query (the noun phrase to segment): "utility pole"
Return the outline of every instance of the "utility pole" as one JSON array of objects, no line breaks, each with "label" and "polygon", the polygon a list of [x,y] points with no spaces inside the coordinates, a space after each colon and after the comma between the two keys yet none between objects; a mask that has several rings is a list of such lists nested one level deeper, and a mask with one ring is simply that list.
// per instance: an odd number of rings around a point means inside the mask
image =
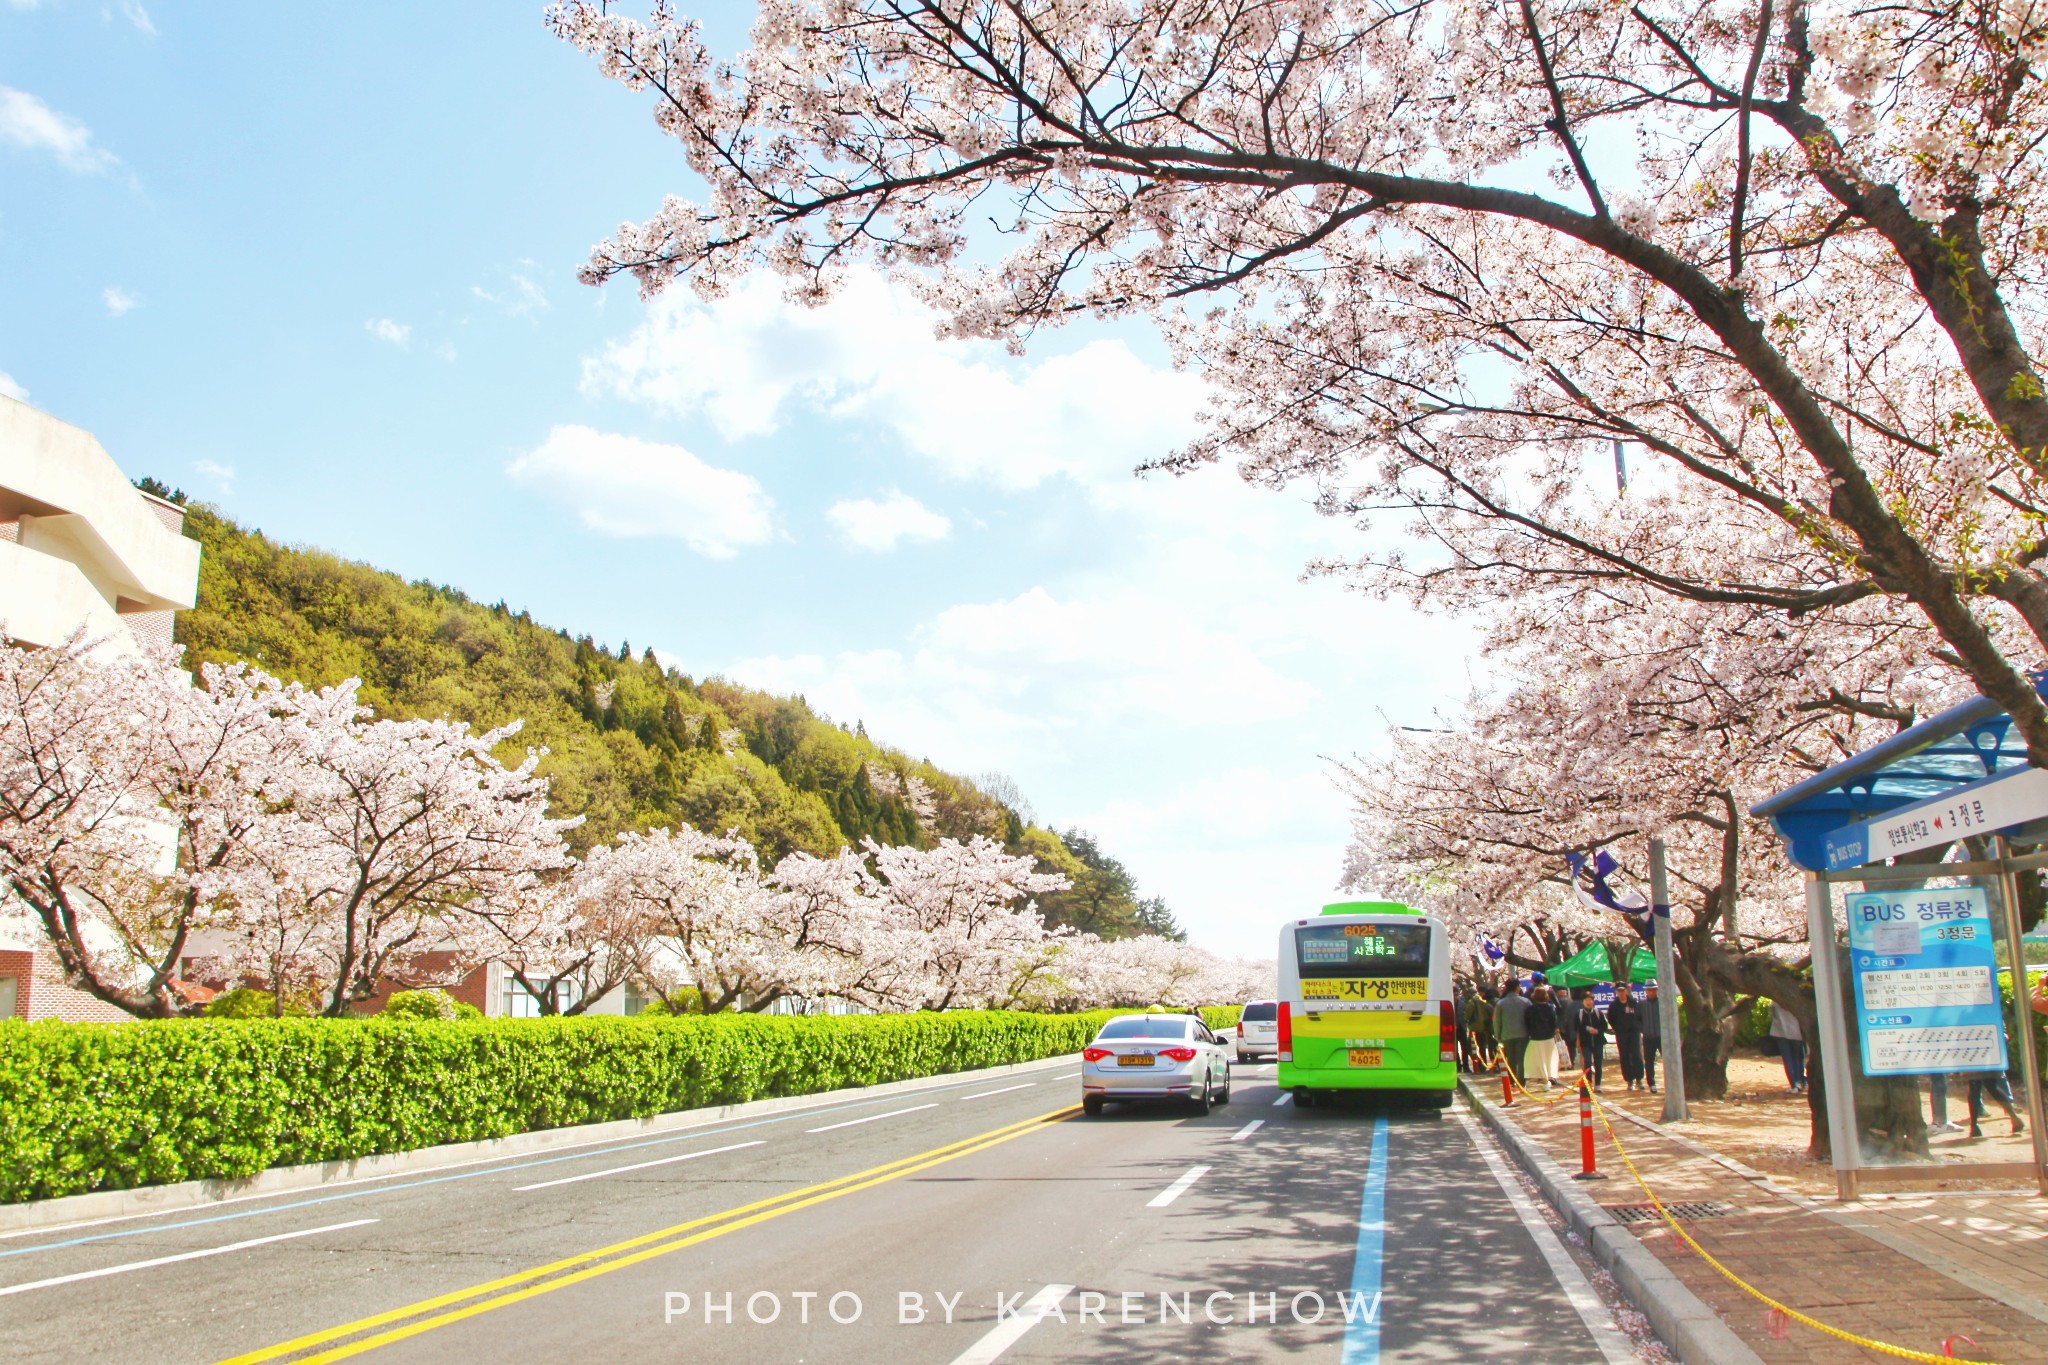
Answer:
[{"label": "utility pole", "polygon": [[1662,1121],[1669,1122],[1689,1120],[1686,1097],[1678,993],[1674,969],[1665,845],[1661,838],[1651,838],[1649,848],[1654,952],[1659,983],[1660,1049],[1664,1054],[1665,1082]]},{"label": "utility pole", "polygon": [[1612,442],[1618,495],[1625,496],[1628,490],[1628,478],[1625,460],[1623,443],[1618,438]]}]

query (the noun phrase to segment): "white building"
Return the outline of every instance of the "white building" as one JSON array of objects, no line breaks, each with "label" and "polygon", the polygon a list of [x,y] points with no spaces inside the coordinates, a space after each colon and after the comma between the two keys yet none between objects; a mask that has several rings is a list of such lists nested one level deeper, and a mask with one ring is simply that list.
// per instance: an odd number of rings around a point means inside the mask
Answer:
[{"label": "white building", "polygon": [[0,623],[16,641],[45,646],[61,643],[81,626],[118,648],[132,640],[170,644],[173,614],[196,602],[200,546],[182,535],[183,508],[137,490],[91,434],[18,401],[0,395]]},{"label": "white building", "polygon": [[[170,645],[174,613],[195,604],[201,546],[182,535],[183,508],[137,490],[92,435],[14,399],[0,395],[0,626],[18,643],[44,647],[61,644],[82,627],[108,649],[133,650],[139,643]],[[0,1017],[124,1020],[124,1014],[64,984],[34,925],[16,916],[0,916]]]}]

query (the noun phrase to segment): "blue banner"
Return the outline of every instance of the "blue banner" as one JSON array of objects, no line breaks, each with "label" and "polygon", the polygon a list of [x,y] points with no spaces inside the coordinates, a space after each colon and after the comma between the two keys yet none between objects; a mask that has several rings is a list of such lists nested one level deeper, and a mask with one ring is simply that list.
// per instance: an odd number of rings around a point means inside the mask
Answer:
[{"label": "blue banner", "polygon": [[2007,1070],[2008,1064],[1987,893],[1982,887],[1850,895],[1846,899],[1859,1035],[1865,1074],[1888,1075]]}]

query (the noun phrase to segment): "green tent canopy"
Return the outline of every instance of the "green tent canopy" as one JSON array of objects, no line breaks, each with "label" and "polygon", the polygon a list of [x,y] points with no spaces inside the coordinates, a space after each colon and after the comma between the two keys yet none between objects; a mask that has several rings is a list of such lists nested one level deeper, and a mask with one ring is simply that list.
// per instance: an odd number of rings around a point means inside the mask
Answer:
[{"label": "green tent canopy", "polygon": [[[1604,943],[1595,941],[1570,958],[1545,970],[1546,980],[1553,985],[1575,988],[1610,982],[1612,978],[1608,952]],[[1647,948],[1637,947],[1630,961],[1630,980],[1636,984],[1656,981],[1656,966],[1654,954]]]}]

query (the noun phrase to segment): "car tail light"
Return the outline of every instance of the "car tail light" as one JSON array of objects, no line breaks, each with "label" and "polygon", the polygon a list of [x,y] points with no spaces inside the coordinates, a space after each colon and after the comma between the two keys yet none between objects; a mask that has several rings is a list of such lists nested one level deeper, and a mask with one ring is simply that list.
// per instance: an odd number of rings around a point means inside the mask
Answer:
[{"label": "car tail light", "polygon": [[1090,1046],[1083,1049],[1082,1054],[1084,1061],[1093,1062],[1098,1062],[1113,1055],[1109,1049],[1094,1046]]},{"label": "car tail light", "polygon": [[1241,1021],[1236,1027],[1236,1034],[1241,1039],[1244,1035],[1244,1026]]},{"label": "car tail light", "polygon": [[1177,1062],[1186,1062],[1191,1061],[1197,1056],[1196,1049],[1189,1047],[1175,1047],[1161,1050],[1160,1055]]},{"label": "car tail light", "polygon": [[1292,1062],[1291,1003],[1282,1001],[1278,1006],[1276,1024],[1277,1032],[1276,1051],[1277,1059],[1282,1062]]},{"label": "car tail light", "polygon": [[1452,1001],[1446,1000],[1440,1002],[1440,1061],[1453,1061],[1457,1060],[1456,1043],[1456,1027]]}]

